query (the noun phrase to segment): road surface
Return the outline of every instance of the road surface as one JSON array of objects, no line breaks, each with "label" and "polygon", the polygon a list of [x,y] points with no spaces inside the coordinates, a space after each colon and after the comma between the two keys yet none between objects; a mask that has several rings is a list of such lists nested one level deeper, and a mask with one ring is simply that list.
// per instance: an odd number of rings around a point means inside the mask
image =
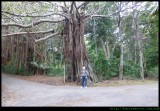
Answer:
[{"label": "road surface", "polygon": [[38,83],[33,82],[19,79],[8,76],[9,75],[2,74],[2,106],[103,106],[112,107],[116,106],[123,107],[128,106],[126,107],[133,106],[148,106],[146,107],[158,106],[158,83],[143,85],[122,86],[116,87],[95,87],[81,88],[77,86],[56,86]]}]

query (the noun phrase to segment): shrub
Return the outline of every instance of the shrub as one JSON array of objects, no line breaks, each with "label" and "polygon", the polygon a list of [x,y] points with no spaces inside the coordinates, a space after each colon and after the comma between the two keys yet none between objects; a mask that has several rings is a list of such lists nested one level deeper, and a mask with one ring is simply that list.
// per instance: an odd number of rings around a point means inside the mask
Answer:
[{"label": "shrub", "polygon": [[155,79],[158,79],[158,67],[155,67],[151,69],[148,71],[147,77]]},{"label": "shrub", "polygon": [[94,70],[98,76],[102,76],[103,79],[109,79],[115,76],[117,76],[118,72],[118,66],[119,62],[118,59],[114,58],[116,57],[111,58],[108,60],[107,60],[100,54],[96,60],[95,59],[94,66]]},{"label": "shrub", "polygon": [[47,75],[52,76],[63,76],[64,72],[64,68],[62,67],[51,67],[49,70]]},{"label": "shrub", "polygon": [[28,75],[29,74],[28,71],[27,72],[24,66],[25,65],[20,65],[22,66],[18,68],[14,65],[12,64],[7,64],[2,67],[2,72],[8,73],[15,74]]},{"label": "shrub", "polygon": [[130,77],[133,78],[139,78],[140,76],[140,68],[139,64],[135,63],[132,61],[125,61],[124,64],[124,76]]}]

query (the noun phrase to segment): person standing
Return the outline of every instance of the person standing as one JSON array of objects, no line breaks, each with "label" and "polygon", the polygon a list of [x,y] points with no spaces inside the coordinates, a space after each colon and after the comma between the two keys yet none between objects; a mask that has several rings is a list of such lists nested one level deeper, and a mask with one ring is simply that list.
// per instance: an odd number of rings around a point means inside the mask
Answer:
[{"label": "person standing", "polygon": [[82,67],[81,78],[81,84],[82,86],[81,89],[82,87],[85,88],[83,87],[87,88],[87,69],[86,71],[85,66]]}]

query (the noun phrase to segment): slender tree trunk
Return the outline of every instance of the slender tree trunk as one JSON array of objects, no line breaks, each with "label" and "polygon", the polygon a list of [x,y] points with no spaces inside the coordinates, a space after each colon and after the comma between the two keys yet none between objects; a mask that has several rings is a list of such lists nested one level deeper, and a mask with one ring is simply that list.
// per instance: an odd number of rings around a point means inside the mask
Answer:
[{"label": "slender tree trunk", "polygon": [[120,48],[121,46],[121,51],[120,60],[119,73],[119,79],[122,80],[123,78],[123,43],[121,43]]},{"label": "slender tree trunk", "polygon": [[[113,56],[115,48],[116,48],[117,42],[116,40],[112,48],[111,55],[112,56]],[[117,36],[118,38],[118,33]]]},{"label": "slender tree trunk", "polygon": [[96,34],[96,30],[95,26],[96,28],[95,19],[94,17],[94,25],[93,29],[94,35],[94,41],[95,45],[96,57],[97,55],[97,41]]},{"label": "slender tree trunk", "polygon": [[127,57],[129,61],[130,59],[129,47],[127,49]]},{"label": "slender tree trunk", "polygon": [[114,54],[114,49],[116,48],[117,42],[113,45],[112,51]]},{"label": "slender tree trunk", "polygon": [[106,49],[102,39],[101,40],[102,45],[105,55],[106,59],[108,59],[108,57]]},{"label": "slender tree trunk", "polygon": [[110,52],[109,43],[107,37],[106,38],[106,48],[107,46],[106,50],[107,48],[108,59],[109,61],[110,57]]},{"label": "slender tree trunk", "polygon": [[28,56],[28,52],[29,46],[28,48],[29,43],[27,42],[29,42],[29,38],[27,36],[26,38],[25,51],[25,60],[24,65],[25,63],[25,69],[27,69],[27,63],[28,61],[27,60]]},{"label": "slender tree trunk", "polygon": [[54,66],[55,64],[55,53],[54,49],[53,38],[52,39],[52,50],[53,54],[52,52],[53,57],[53,61],[52,59]]},{"label": "slender tree trunk", "polygon": [[47,53],[46,46],[46,42],[44,42],[44,51],[45,63],[47,62]]},{"label": "slender tree trunk", "polygon": [[139,35],[138,40],[139,51],[139,55],[140,67],[140,71],[141,79],[144,80],[144,72],[143,59],[143,55],[142,44],[141,37]]},{"label": "slender tree trunk", "polygon": [[36,45],[33,41],[33,61],[35,61],[36,48]]},{"label": "slender tree trunk", "polygon": [[[137,62],[137,36],[136,31],[137,33],[136,25],[136,21],[135,12],[136,14],[135,10],[133,10],[132,19],[133,17],[132,22],[133,29],[134,35],[136,37],[132,37],[134,38],[134,61],[136,65]],[[132,5],[133,7],[133,2]]]},{"label": "slender tree trunk", "polygon": [[136,24],[136,36],[138,44],[139,52],[139,56],[140,70],[140,75],[142,80],[144,80],[144,73],[143,60],[143,53],[142,49],[143,45],[142,47],[142,42],[140,34],[138,27],[138,13],[136,13],[136,22],[135,20]]},{"label": "slender tree trunk", "polygon": [[134,50],[135,54],[134,52],[135,60],[135,65],[137,62],[137,49],[136,40],[135,42],[135,52]]},{"label": "slender tree trunk", "polygon": [[118,37],[120,38],[121,42],[120,46],[121,48],[120,62],[119,71],[119,79],[122,80],[123,78],[123,44],[122,31],[122,17],[120,16],[121,6],[121,1],[118,8],[119,14],[118,26],[119,30]]},{"label": "slender tree trunk", "polygon": [[142,50],[141,41],[138,41],[139,47],[139,55],[140,59],[139,57],[140,61],[140,71],[141,79],[144,80],[144,73],[143,60],[143,54]]},{"label": "slender tree trunk", "polygon": [[[147,76],[147,72],[145,71],[147,71],[146,60],[144,55],[143,54],[143,58],[144,68],[144,77]],[[143,47],[143,52],[145,52],[145,49]]]},{"label": "slender tree trunk", "polygon": [[[113,45],[112,52],[113,54],[114,53],[115,48],[117,44],[117,42]],[[112,57],[113,55],[112,53]]]}]

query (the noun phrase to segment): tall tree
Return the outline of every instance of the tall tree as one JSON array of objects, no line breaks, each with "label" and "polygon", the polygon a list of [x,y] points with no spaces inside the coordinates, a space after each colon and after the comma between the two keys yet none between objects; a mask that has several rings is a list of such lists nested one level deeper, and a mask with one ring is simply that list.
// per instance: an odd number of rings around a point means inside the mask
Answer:
[{"label": "tall tree", "polygon": [[143,56],[143,52],[142,48],[143,50],[142,36],[140,35],[139,26],[138,28],[139,24],[138,17],[138,13],[136,10],[135,17],[135,32],[136,36],[135,34],[136,38],[137,42],[138,42],[139,56],[140,72],[140,75],[142,80],[144,80],[144,69],[143,62],[144,62],[143,59],[144,61]]},{"label": "tall tree", "polygon": [[119,14],[118,12],[118,29],[119,33],[118,31],[118,37],[119,37],[121,41],[120,45],[121,49],[120,47],[121,50],[120,59],[119,74],[119,79],[122,80],[123,78],[123,44],[122,31],[122,15],[121,17],[122,3],[120,2],[118,2],[117,6]]}]

